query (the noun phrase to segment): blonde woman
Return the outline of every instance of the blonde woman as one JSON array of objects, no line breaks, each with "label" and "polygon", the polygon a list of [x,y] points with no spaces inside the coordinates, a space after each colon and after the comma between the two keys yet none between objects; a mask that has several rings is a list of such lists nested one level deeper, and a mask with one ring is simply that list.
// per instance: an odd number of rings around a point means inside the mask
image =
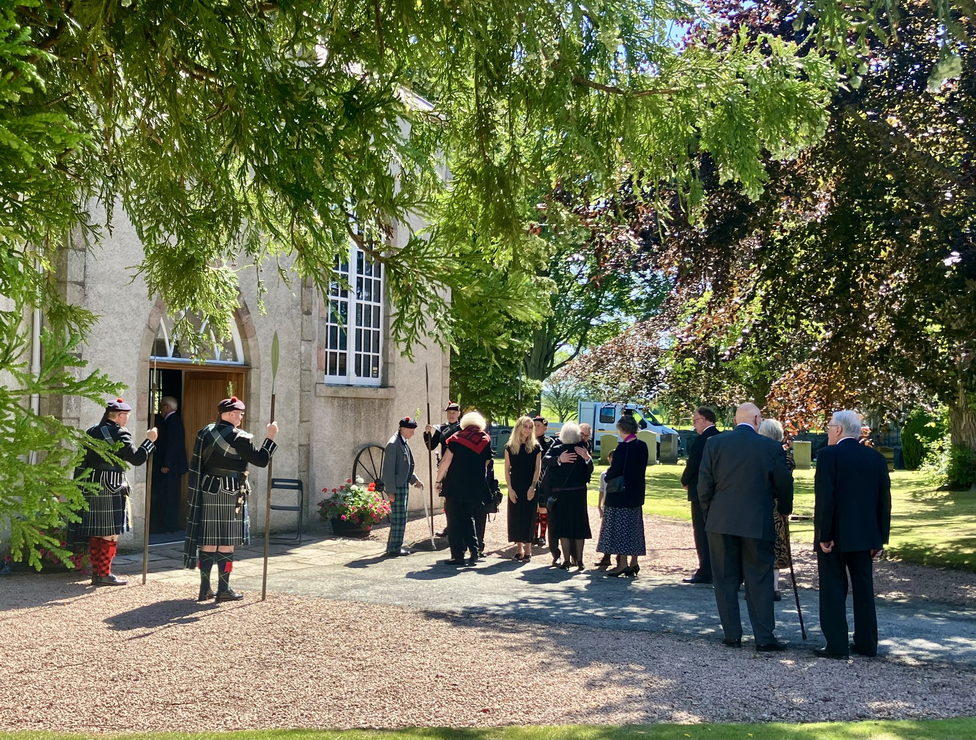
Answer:
[{"label": "blonde woman", "polygon": [[509,440],[505,446],[505,463],[504,468],[505,478],[508,489],[508,539],[516,545],[514,560],[528,562],[531,558],[531,544],[535,537],[537,502],[535,491],[541,472],[542,449],[535,435],[533,420],[527,416],[522,416],[518,420],[512,430]]}]

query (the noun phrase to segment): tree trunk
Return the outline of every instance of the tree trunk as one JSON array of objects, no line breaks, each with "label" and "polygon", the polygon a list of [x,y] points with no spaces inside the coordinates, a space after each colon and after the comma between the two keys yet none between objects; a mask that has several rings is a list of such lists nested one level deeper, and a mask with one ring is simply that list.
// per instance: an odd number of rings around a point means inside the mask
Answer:
[{"label": "tree trunk", "polygon": [[952,444],[958,446],[976,450],[976,413],[969,402],[968,395],[960,384],[954,402],[949,405],[950,430]]}]

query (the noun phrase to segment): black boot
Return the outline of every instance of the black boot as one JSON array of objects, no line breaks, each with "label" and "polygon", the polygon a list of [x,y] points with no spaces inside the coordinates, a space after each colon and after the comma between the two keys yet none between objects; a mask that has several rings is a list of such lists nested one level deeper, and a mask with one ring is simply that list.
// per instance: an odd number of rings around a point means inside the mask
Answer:
[{"label": "black boot", "polygon": [[232,570],[233,558],[233,553],[222,553],[218,552],[217,557],[218,579],[219,577],[218,590],[216,596],[216,601],[236,601],[244,598],[243,594],[234,591],[229,585],[229,578]]},{"label": "black boot", "polygon": [[214,593],[211,586],[211,573],[215,560],[216,553],[206,552],[200,552],[199,563],[201,578],[200,588],[197,601],[205,601],[214,598]]}]

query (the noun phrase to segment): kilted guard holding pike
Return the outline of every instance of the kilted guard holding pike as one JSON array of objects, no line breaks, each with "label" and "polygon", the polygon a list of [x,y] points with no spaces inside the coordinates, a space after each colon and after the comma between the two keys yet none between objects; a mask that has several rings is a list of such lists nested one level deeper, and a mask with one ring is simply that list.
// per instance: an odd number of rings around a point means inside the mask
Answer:
[{"label": "kilted guard holding pike", "polygon": [[[267,436],[261,447],[254,447],[251,435],[238,428],[244,416],[245,404],[236,397],[221,400],[218,406],[219,420],[201,429],[196,438],[188,481],[188,510],[184,556],[185,568],[192,569],[200,565],[201,581],[198,602],[214,598],[218,601],[242,600],[243,595],[228,586],[235,546],[248,544],[247,498],[249,493],[247,466],[267,467],[277,447],[274,439],[278,432],[277,422],[273,421],[267,427]],[[219,581],[216,597],[211,587],[210,576],[215,564],[217,568]]]},{"label": "kilted guard holding pike", "polygon": [[[80,468],[88,471],[84,480],[100,484],[98,491],[84,493],[89,509],[80,512],[81,522],[69,525],[69,542],[82,544],[87,538],[92,569],[92,586],[123,586],[128,581],[111,574],[111,568],[117,549],[118,536],[129,530],[127,511],[127,499],[130,493],[130,487],[125,474],[125,468],[103,458],[96,452],[88,450]],[[145,440],[137,448],[132,441],[132,435],[125,427],[132,407],[119,398],[108,403],[100,423],[86,430],[88,435],[113,445],[115,455],[121,460],[134,466],[144,465],[154,448],[158,433],[155,427],[147,431]]]}]

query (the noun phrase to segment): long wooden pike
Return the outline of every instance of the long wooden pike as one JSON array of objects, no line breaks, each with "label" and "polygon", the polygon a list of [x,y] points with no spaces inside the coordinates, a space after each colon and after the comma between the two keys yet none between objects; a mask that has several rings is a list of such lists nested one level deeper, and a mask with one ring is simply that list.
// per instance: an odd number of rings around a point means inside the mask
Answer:
[{"label": "long wooden pike", "polygon": [[795,573],[789,534],[789,530],[787,529],[786,541],[790,566],[790,573],[795,599],[802,638],[804,641],[808,639],[805,629]]},{"label": "long wooden pike", "polygon": [[[273,456],[268,464],[267,479],[266,507],[262,588],[262,601],[266,600],[268,564],[269,559],[271,510],[273,467]],[[269,425],[275,421],[275,409],[276,403],[275,382],[279,359],[279,343],[277,330],[273,337],[271,355],[272,383],[271,406]]]},{"label": "long wooden pike", "polygon": [[[141,582],[144,586],[147,581],[150,528],[151,498],[153,471],[153,456],[151,452],[146,461],[146,486],[144,520],[144,540],[143,557],[142,578]],[[151,373],[150,392],[147,407],[147,429],[152,429],[153,425],[154,406],[154,399],[156,390],[157,364],[154,356]]]},{"label": "long wooden pike", "polygon": [[[429,529],[432,547],[434,544],[434,507],[433,503],[434,487],[434,479],[432,471],[432,451],[428,444],[424,443],[428,453],[428,485],[429,507],[427,512],[428,516]],[[425,379],[426,395],[427,423],[432,424],[429,387],[429,369],[427,363],[425,363]]]}]

